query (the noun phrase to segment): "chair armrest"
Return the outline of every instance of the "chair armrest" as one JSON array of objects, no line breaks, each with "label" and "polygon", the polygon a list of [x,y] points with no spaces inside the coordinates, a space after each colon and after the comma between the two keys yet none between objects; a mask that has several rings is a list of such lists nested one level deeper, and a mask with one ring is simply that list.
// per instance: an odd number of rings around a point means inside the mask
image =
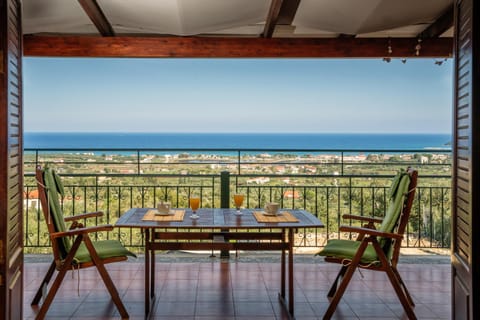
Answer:
[{"label": "chair armrest", "polygon": [[66,222],[75,221],[87,218],[103,216],[103,212],[101,211],[96,211],[98,212],[93,212],[85,213],[73,216],[65,217],[64,216],[64,221]]},{"label": "chair armrest", "polygon": [[56,232],[51,234],[51,238],[53,239],[61,237],[72,236],[80,235],[81,234],[85,234],[104,231],[109,231],[113,230],[114,227],[111,225],[99,225],[101,226],[96,226],[80,228],[70,230],[62,232]]},{"label": "chair armrest", "polygon": [[340,225],[339,231],[344,232],[352,232],[366,235],[377,236],[388,238],[397,239],[402,239],[403,235],[399,234],[384,232],[374,229],[359,227],[342,225],[341,227]]},{"label": "chair armrest", "polygon": [[380,218],[370,217],[354,215],[350,214],[345,214],[341,216],[344,219],[351,219],[361,221],[376,223],[382,223],[384,219]]}]

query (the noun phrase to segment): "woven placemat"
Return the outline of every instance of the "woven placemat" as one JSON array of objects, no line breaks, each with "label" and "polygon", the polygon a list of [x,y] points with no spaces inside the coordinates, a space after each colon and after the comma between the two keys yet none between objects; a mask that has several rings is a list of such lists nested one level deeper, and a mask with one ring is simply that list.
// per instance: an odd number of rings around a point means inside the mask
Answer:
[{"label": "woven placemat", "polygon": [[155,209],[151,209],[147,211],[147,212],[142,219],[142,220],[151,221],[161,221],[166,222],[179,221],[183,221],[185,213],[185,210],[171,210],[175,213],[174,214],[164,215],[157,215],[154,213],[159,212]]},{"label": "woven placemat", "polygon": [[264,211],[254,211],[253,214],[258,222],[264,223],[268,223],[289,222],[298,222],[300,221],[289,212],[284,211],[280,212],[280,214],[273,216],[275,215],[266,215],[265,216]]}]

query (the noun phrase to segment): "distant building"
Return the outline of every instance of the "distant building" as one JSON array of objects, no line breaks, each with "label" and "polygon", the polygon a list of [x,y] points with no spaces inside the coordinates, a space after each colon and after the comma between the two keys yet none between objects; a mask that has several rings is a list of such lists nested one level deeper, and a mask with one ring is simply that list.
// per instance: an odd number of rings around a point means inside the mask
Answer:
[{"label": "distant building", "polygon": [[271,155],[267,153],[261,153],[263,154],[259,154],[258,157],[261,158],[272,158],[272,155]]},{"label": "distant building", "polygon": [[24,207],[34,207],[38,206],[39,196],[38,190],[35,189],[27,193],[28,192],[24,192],[23,197],[23,201]]},{"label": "distant building", "polygon": [[298,191],[288,190],[283,193],[283,198],[286,199],[299,199],[300,197],[300,195]]},{"label": "distant building", "polygon": [[306,172],[315,173],[316,173],[317,169],[315,166],[312,166],[308,165],[304,167]]},{"label": "distant building", "polygon": [[146,156],[145,155],[144,159],[141,160],[141,162],[146,163],[151,163],[152,161],[155,157],[156,156],[150,155]]},{"label": "distant building", "polygon": [[420,159],[420,163],[423,164],[427,164],[429,162],[429,158],[425,156],[421,156]]},{"label": "distant building", "polygon": [[286,170],[285,166],[275,166],[274,169],[277,173],[282,174],[286,172]]},{"label": "distant building", "polygon": [[271,180],[267,177],[260,177],[256,178],[246,180],[247,184],[250,183],[263,184],[268,182]]}]

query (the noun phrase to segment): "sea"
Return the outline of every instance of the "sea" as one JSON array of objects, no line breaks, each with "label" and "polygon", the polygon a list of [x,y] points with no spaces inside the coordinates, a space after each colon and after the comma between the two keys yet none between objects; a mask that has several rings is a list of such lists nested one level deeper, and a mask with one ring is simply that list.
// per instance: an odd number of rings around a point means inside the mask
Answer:
[{"label": "sea", "polygon": [[132,133],[80,132],[25,132],[24,137],[24,149],[165,149],[251,149],[274,150],[315,150],[319,149],[326,150],[450,150],[452,138],[450,134],[403,134],[327,133]]}]

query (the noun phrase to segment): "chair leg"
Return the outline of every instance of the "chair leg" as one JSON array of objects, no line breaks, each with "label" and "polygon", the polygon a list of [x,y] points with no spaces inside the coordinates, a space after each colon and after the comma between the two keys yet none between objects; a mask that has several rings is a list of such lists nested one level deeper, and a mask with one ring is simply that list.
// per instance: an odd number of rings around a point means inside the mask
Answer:
[{"label": "chair leg", "polygon": [[323,317],[323,320],[327,320],[331,318],[337,307],[353,275],[356,269],[357,265],[352,263],[346,269],[345,275],[343,277],[340,282],[340,284],[337,289],[335,293],[330,301],[330,304],[326,312]]},{"label": "chair leg", "polygon": [[398,271],[395,267],[392,266],[392,269],[395,275],[397,280],[400,284],[410,305],[414,308],[415,304],[405,284]]},{"label": "chair leg", "polygon": [[323,317],[323,320],[329,320],[333,315],[348,285],[367,247],[368,241],[363,240],[358,248],[356,253],[351,262],[347,267],[344,275],[338,287],[336,292],[330,302],[330,304],[326,312]]},{"label": "chair leg", "polygon": [[112,299],[118,310],[123,320],[124,319],[129,319],[129,315],[123,303],[120,298],[120,296],[118,292],[102,261],[99,257],[89,237],[85,235],[84,240],[85,244],[95,265],[96,265],[98,271],[106,287],[110,294]]},{"label": "chair leg", "polygon": [[376,238],[372,238],[372,244],[382,265],[398,297],[407,315],[410,320],[417,320],[415,313],[413,311],[411,303],[410,305],[411,298],[408,293],[409,292],[402,289],[402,283],[405,289],[406,289],[403,283],[399,274],[388,261],[378,242]]},{"label": "chair leg", "polygon": [[99,272],[110,294],[112,299],[117,307],[121,316],[122,316],[122,319],[128,319],[129,315],[122,301],[121,301],[119,293],[109,275],[103,263],[102,263],[98,265],[97,264],[97,269]]},{"label": "chair leg", "polygon": [[82,235],[78,235],[69,253],[63,263],[63,265],[55,279],[39,311],[36,316],[36,320],[44,319],[47,312],[61,284],[68,270],[71,265],[76,252],[78,249],[82,241]]},{"label": "chair leg", "polygon": [[407,314],[408,318],[411,320],[415,320],[417,319],[413,311],[412,306],[409,302],[409,298],[407,298],[407,294],[402,289],[402,287],[396,276],[394,272],[390,266],[387,266],[386,271],[389,279],[404,309]]},{"label": "chair leg", "polygon": [[48,284],[52,277],[56,268],[56,264],[53,260],[52,263],[49,268],[44,278],[41,283],[39,288],[31,303],[32,306],[37,306],[42,296],[44,286],[48,285]]},{"label": "chair leg", "polygon": [[65,276],[68,269],[65,265],[59,272],[52,285],[40,308],[40,309],[36,316],[36,320],[44,319],[45,316],[58,290]]},{"label": "chair leg", "polygon": [[347,269],[347,266],[343,265],[342,266],[333,283],[327,295],[328,298],[332,298],[337,290],[338,285],[338,281],[344,276]]}]

